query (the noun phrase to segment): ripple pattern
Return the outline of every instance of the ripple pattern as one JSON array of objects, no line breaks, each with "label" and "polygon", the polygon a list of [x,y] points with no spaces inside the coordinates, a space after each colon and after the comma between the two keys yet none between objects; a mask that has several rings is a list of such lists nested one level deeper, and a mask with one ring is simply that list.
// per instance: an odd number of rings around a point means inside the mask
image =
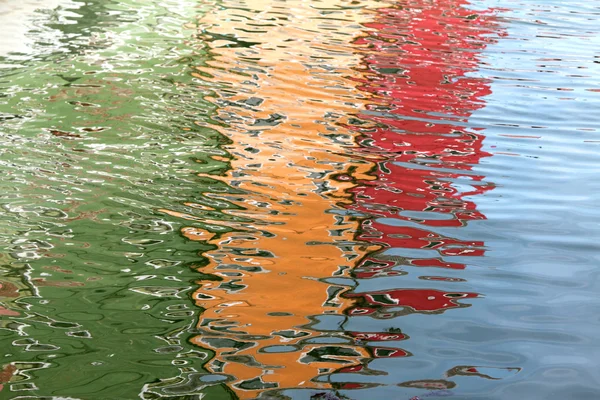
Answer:
[{"label": "ripple pattern", "polygon": [[599,390],[597,331],[599,202],[598,168],[600,69],[598,6],[595,2],[464,0],[315,0],[103,1],[29,0],[0,4],[0,23],[7,32],[0,46],[0,343],[0,399],[161,399],[421,400],[436,397],[460,400],[596,400]]}]

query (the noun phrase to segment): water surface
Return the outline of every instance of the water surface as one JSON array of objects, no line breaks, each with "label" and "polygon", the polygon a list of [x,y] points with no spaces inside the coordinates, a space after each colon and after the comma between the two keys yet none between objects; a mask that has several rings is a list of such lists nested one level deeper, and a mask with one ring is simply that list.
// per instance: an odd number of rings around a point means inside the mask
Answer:
[{"label": "water surface", "polygon": [[600,7],[589,4],[445,0],[321,2],[251,0],[132,2],[63,0],[51,3],[4,1],[0,13],[9,33],[0,46],[0,162],[3,168],[0,199],[0,340],[4,349],[0,377],[0,398],[155,399],[422,399],[442,396],[449,399],[595,399],[600,391],[596,316],[598,223],[595,211],[600,191],[596,182],[599,117],[592,111],[598,104],[600,58],[596,20]]}]

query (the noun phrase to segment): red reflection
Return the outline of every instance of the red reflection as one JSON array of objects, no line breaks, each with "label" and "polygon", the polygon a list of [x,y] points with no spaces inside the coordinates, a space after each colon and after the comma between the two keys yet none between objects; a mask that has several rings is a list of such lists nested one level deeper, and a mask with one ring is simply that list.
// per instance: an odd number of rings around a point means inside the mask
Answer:
[{"label": "red reflection", "polygon": [[[364,59],[369,72],[360,82],[360,88],[372,95],[372,102],[360,118],[369,122],[353,127],[361,133],[361,152],[378,160],[375,180],[361,182],[353,191],[355,198],[354,209],[376,216],[410,222],[412,226],[392,226],[368,220],[363,223],[363,232],[358,239],[389,247],[438,250],[441,256],[484,256],[483,243],[467,241],[442,235],[435,231],[435,227],[461,227],[471,220],[486,219],[469,197],[491,190],[494,186],[483,181],[483,176],[472,173],[472,167],[490,154],[482,150],[483,136],[475,129],[465,129],[462,125],[474,111],[484,105],[482,98],[492,92],[487,81],[468,74],[478,68],[478,54],[492,39],[487,37],[496,28],[489,13],[478,13],[463,7],[468,3],[458,0],[422,1],[382,10],[377,21],[366,26],[374,30],[356,43],[369,49]],[[461,269],[464,265],[423,258],[412,265],[441,267]],[[405,212],[419,212],[417,216]]]},{"label": "red reflection", "polygon": [[[491,35],[497,30],[492,11],[476,12],[467,8],[468,2],[461,0],[421,1],[403,3],[398,7],[379,10],[379,17],[367,27],[373,30],[355,43],[367,50],[364,59],[368,73],[358,81],[360,89],[371,94],[371,103],[351,128],[360,133],[359,150],[366,158],[376,160],[378,168],[372,173],[377,179],[359,182],[352,191],[355,201],[352,208],[375,217],[394,218],[393,224],[371,219],[364,220],[358,239],[388,248],[436,251],[437,255],[423,251],[423,257],[405,256],[404,265],[464,269],[466,264],[447,260],[455,256],[484,256],[484,242],[448,236],[452,227],[459,228],[471,221],[486,219],[470,198],[495,187],[473,171],[473,167],[490,154],[482,150],[484,137],[478,128],[465,128],[465,123],[473,112],[484,105],[483,97],[491,93],[488,82],[473,75],[477,69],[481,50],[494,40]],[[365,278],[387,275],[395,263],[389,263],[387,267],[365,267],[365,260],[357,266],[356,277]],[[373,264],[387,261],[373,253],[366,261]]]},{"label": "red reflection", "polygon": [[372,341],[390,341],[403,340],[407,339],[407,336],[401,333],[378,333],[356,332],[350,332],[349,334],[354,338],[359,340]]},{"label": "red reflection", "polygon": [[[467,238],[460,230],[471,221],[487,219],[478,209],[472,198],[495,188],[472,168],[491,155],[483,150],[483,135],[480,128],[466,128],[466,123],[473,112],[485,105],[483,98],[491,93],[488,81],[475,76],[481,52],[492,41],[497,29],[491,9],[485,12],[469,10],[465,0],[418,0],[410,2],[401,2],[397,7],[379,10],[375,22],[365,25],[372,30],[355,43],[365,51],[364,61],[366,73],[358,82],[360,89],[369,94],[371,104],[348,126],[359,133],[358,150],[362,157],[376,163],[372,180],[359,180],[351,192],[354,198],[352,209],[367,215],[356,238],[360,241],[379,246],[379,250],[364,257],[355,267],[352,275],[358,279],[382,278],[407,274],[407,269],[398,270],[398,266],[429,267],[459,270],[467,268],[462,257],[480,257],[485,255],[484,241]],[[441,313],[447,310],[470,306],[456,300],[479,297],[478,293],[463,291],[457,285],[457,291],[453,292],[428,288],[405,288],[344,294],[354,302],[346,311],[349,316],[369,316],[379,318],[391,318],[409,313]],[[407,339],[403,334],[360,332],[350,332],[351,337],[369,342]],[[373,357],[405,357],[411,355],[407,351],[391,347],[370,347]],[[465,279],[439,276],[422,278],[433,284],[443,281],[458,285]],[[342,372],[364,373],[365,366],[345,367]],[[344,174],[340,179],[352,179]]]},{"label": "red reflection", "polygon": [[376,309],[380,307],[405,307],[417,312],[433,312],[442,311],[452,308],[460,307],[460,304],[456,302],[457,299],[466,298],[474,298],[478,297],[478,293],[448,292],[430,289],[396,289],[394,290],[382,291],[363,293],[351,293],[346,295],[347,297],[360,299],[362,302],[366,303],[367,307],[357,307],[349,310],[350,314],[354,314],[354,310],[372,309]]},{"label": "red reflection", "polygon": [[383,358],[404,357],[411,355],[404,350],[396,348],[386,347],[375,347],[371,349],[372,353],[375,358]]},{"label": "red reflection", "polygon": [[472,249],[475,246],[480,247],[484,245],[482,241],[465,241],[443,236],[425,228],[401,227],[386,225],[372,220],[368,220],[363,223],[363,233],[356,237],[360,240],[372,242],[390,247],[397,247],[415,249],[442,249],[453,245],[452,249],[461,249],[466,255],[483,255],[483,250]]}]

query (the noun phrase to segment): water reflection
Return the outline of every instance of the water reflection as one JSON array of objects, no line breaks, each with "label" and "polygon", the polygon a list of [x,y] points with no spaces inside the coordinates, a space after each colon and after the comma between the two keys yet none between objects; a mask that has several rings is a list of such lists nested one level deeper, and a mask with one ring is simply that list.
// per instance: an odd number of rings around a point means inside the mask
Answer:
[{"label": "water reflection", "polygon": [[[210,107],[187,73],[189,64],[201,59],[204,53],[183,40],[194,32],[181,28],[203,9],[177,2],[90,1],[38,12],[40,27],[27,33],[32,40],[31,53],[23,51],[1,55],[6,68],[2,70],[0,106],[2,121],[0,160],[4,174],[0,182],[0,264],[1,338],[3,351],[0,380],[2,395],[41,398],[156,398],[166,393],[161,387],[185,381],[194,369],[202,371],[201,362],[210,356],[186,341],[198,312],[188,300],[196,274],[188,265],[198,259],[195,246],[187,246],[175,233],[179,228],[177,220],[156,211],[176,203],[198,202],[195,176],[202,162],[215,171],[226,168],[226,163],[209,158],[224,151],[217,148],[223,139],[218,132],[194,125],[195,120],[209,118]],[[214,381],[205,393],[220,396],[227,391]],[[55,42],[46,42],[47,33],[59,31]],[[56,379],[56,370],[66,379]]]},{"label": "water reflection", "polygon": [[[369,34],[354,43],[365,51],[364,62],[368,72],[358,81],[360,89],[371,94],[369,103],[350,128],[359,133],[360,152],[376,163],[377,168],[372,172],[376,179],[367,181],[356,180],[358,186],[352,189],[354,203],[349,207],[370,217],[362,221],[357,239],[380,247],[359,261],[352,273],[358,284],[343,297],[352,300],[352,306],[344,310],[350,318],[346,326],[361,327],[370,324],[354,320],[359,317],[384,319],[397,330],[405,331],[401,317],[414,313],[437,314],[471,306],[471,300],[481,297],[466,280],[457,274],[445,275],[444,269],[462,270],[466,268],[471,257],[483,257],[486,250],[484,242],[460,231],[471,222],[486,219],[471,199],[494,188],[483,176],[473,172],[473,167],[490,154],[482,150],[483,130],[466,127],[466,122],[474,110],[483,107],[485,96],[491,93],[488,81],[472,75],[478,66],[478,53],[494,40],[492,35],[497,29],[492,10],[475,12],[466,8],[466,1],[404,2],[395,7],[379,10],[375,21],[367,25]],[[435,365],[412,373],[417,378],[398,384],[409,389],[447,390],[457,385],[450,379],[457,374],[444,374]],[[403,342],[391,346],[386,355],[412,355],[400,347],[409,345]],[[341,370],[339,381],[346,381],[345,373],[362,371]],[[352,381],[369,382],[374,380],[367,375]],[[406,329],[416,328],[409,324]]]},{"label": "water reflection", "polygon": [[[231,138],[232,171],[224,180],[234,191],[210,193],[211,198],[228,202],[232,218],[219,233],[212,227],[183,229],[185,237],[213,244],[216,248],[203,254],[211,261],[199,270],[208,276],[194,296],[203,309],[195,344],[216,351],[208,370],[229,377],[232,389],[242,398],[255,398],[263,391],[298,388],[371,389],[379,384],[375,381],[336,382],[335,374],[358,373],[374,376],[384,373],[366,367],[370,360],[412,356],[410,352],[394,345],[409,337],[395,326],[387,331],[348,330],[358,315],[389,319],[410,313],[438,313],[471,305],[460,301],[479,297],[460,276],[418,276],[424,283],[448,282],[455,288],[446,290],[421,285],[370,291],[367,287],[385,288],[406,278],[410,267],[465,269],[464,257],[484,256],[484,242],[461,237],[460,231],[469,221],[486,219],[469,197],[494,188],[482,176],[472,173],[472,166],[490,154],[482,151],[483,133],[463,126],[472,111],[483,106],[483,97],[491,92],[485,80],[468,76],[478,65],[476,52],[490,42],[495,26],[490,12],[474,14],[457,2],[413,4],[381,9],[376,15],[346,11],[334,3],[316,7],[298,6],[295,16],[280,14],[277,2],[257,5],[231,2],[202,19],[205,39],[211,39],[212,59],[198,73],[218,87],[214,101],[220,106],[217,119],[227,124],[220,131]],[[401,387],[450,388],[453,382],[420,380],[402,383]],[[369,28],[366,35],[351,41],[357,21]],[[330,20],[345,21],[327,30],[316,43],[314,33],[328,25]],[[266,25],[274,34],[267,43],[260,37]]]},{"label": "water reflection", "polygon": [[[202,18],[203,38],[210,40],[212,59],[197,72],[218,87],[214,100],[220,107],[216,119],[225,122],[221,132],[233,141],[225,147],[234,157],[230,160],[231,170],[223,179],[234,191],[210,193],[210,198],[228,203],[231,221],[216,221],[221,230],[209,225],[203,229],[188,227],[182,233],[187,237],[214,245],[214,249],[204,253],[210,262],[199,270],[208,276],[194,296],[198,305],[204,309],[198,325],[199,335],[191,340],[199,346],[215,350],[215,357],[206,365],[210,372],[230,377],[230,386],[239,398],[256,398],[262,392],[293,388],[321,388],[329,385],[315,381],[317,377],[346,365],[355,365],[370,354],[352,336],[344,334],[336,325],[345,306],[339,295],[346,288],[348,272],[355,261],[369,250],[363,243],[353,241],[359,222],[343,205],[349,205],[352,182],[333,180],[333,176],[353,173],[366,179],[371,163],[349,159],[354,134],[343,126],[347,115],[353,114],[362,104],[362,97],[348,77],[360,75],[348,68],[360,61],[349,45],[360,23],[367,18],[361,11],[366,3],[357,4],[353,9],[345,9],[342,2],[330,1],[315,5],[294,1],[294,13],[287,12],[290,4],[285,2],[249,3],[231,1]],[[269,29],[269,40],[265,42],[264,29]]]},{"label": "water reflection", "polygon": [[[506,39],[489,1],[433,0],[382,2],[235,0],[201,2],[112,0],[46,1],[47,10],[34,11],[27,0],[17,9],[31,27],[26,33],[9,13],[0,19],[15,35],[0,46],[0,166],[0,342],[5,350],[0,368],[0,395],[17,398],[337,399],[421,399],[438,396],[460,399],[553,398],[593,399],[599,385],[594,373],[596,266],[594,235],[595,174],[597,117],[587,109],[596,94],[597,56],[589,54],[589,42],[598,39],[594,5],[566,5],[556,0],[543,5],[512,4],[502,21],[514,30]],[[24,47],[15,46],[24,36],[31,39]]]}]

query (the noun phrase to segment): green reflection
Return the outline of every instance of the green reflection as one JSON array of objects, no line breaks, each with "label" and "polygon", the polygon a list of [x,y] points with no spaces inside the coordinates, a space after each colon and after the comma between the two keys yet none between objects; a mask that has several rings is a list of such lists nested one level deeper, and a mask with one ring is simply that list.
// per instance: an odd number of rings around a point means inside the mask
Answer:
[{"label": "green reflection", "polygon": [[[200,312],[189,299],[199,277],[195,267],[204,263],[199,254],[210,247],[183,238],[178,232],[184,226],[210,228],[199,221],[185,221],[158,210],[163,209],[218,221],[231,218],[218,211],[231,206],[221,201],[217,206],[204,192],[232,190],[204,174],[222,174],[228,169],[227,154],[220,146],[227,140],[210,127],[214,106],[203,98],[210,92],[200,80],[190,75],[191,67],[202,64],[207,56],[203,44],[195,40],[194,20],[213,4],[171,1],[116,1],[70,2],[47,12],[46,22],[29,34],[36,39],[30,55],[12,55],[1,59],[6,68],[0,70],[1,164],[3,174],[0,184],[0,345],[3,349],[1,396],[57,396],[90,399],[181,398],[232,398],[222,381],[203,380],[203,366],[213,354],[188,343]],[[209,211],[184,205],[189,203],[204,204],[215,210]],[[47,32],[56,32],[58,39],[51,43],[45,42]]]}]

